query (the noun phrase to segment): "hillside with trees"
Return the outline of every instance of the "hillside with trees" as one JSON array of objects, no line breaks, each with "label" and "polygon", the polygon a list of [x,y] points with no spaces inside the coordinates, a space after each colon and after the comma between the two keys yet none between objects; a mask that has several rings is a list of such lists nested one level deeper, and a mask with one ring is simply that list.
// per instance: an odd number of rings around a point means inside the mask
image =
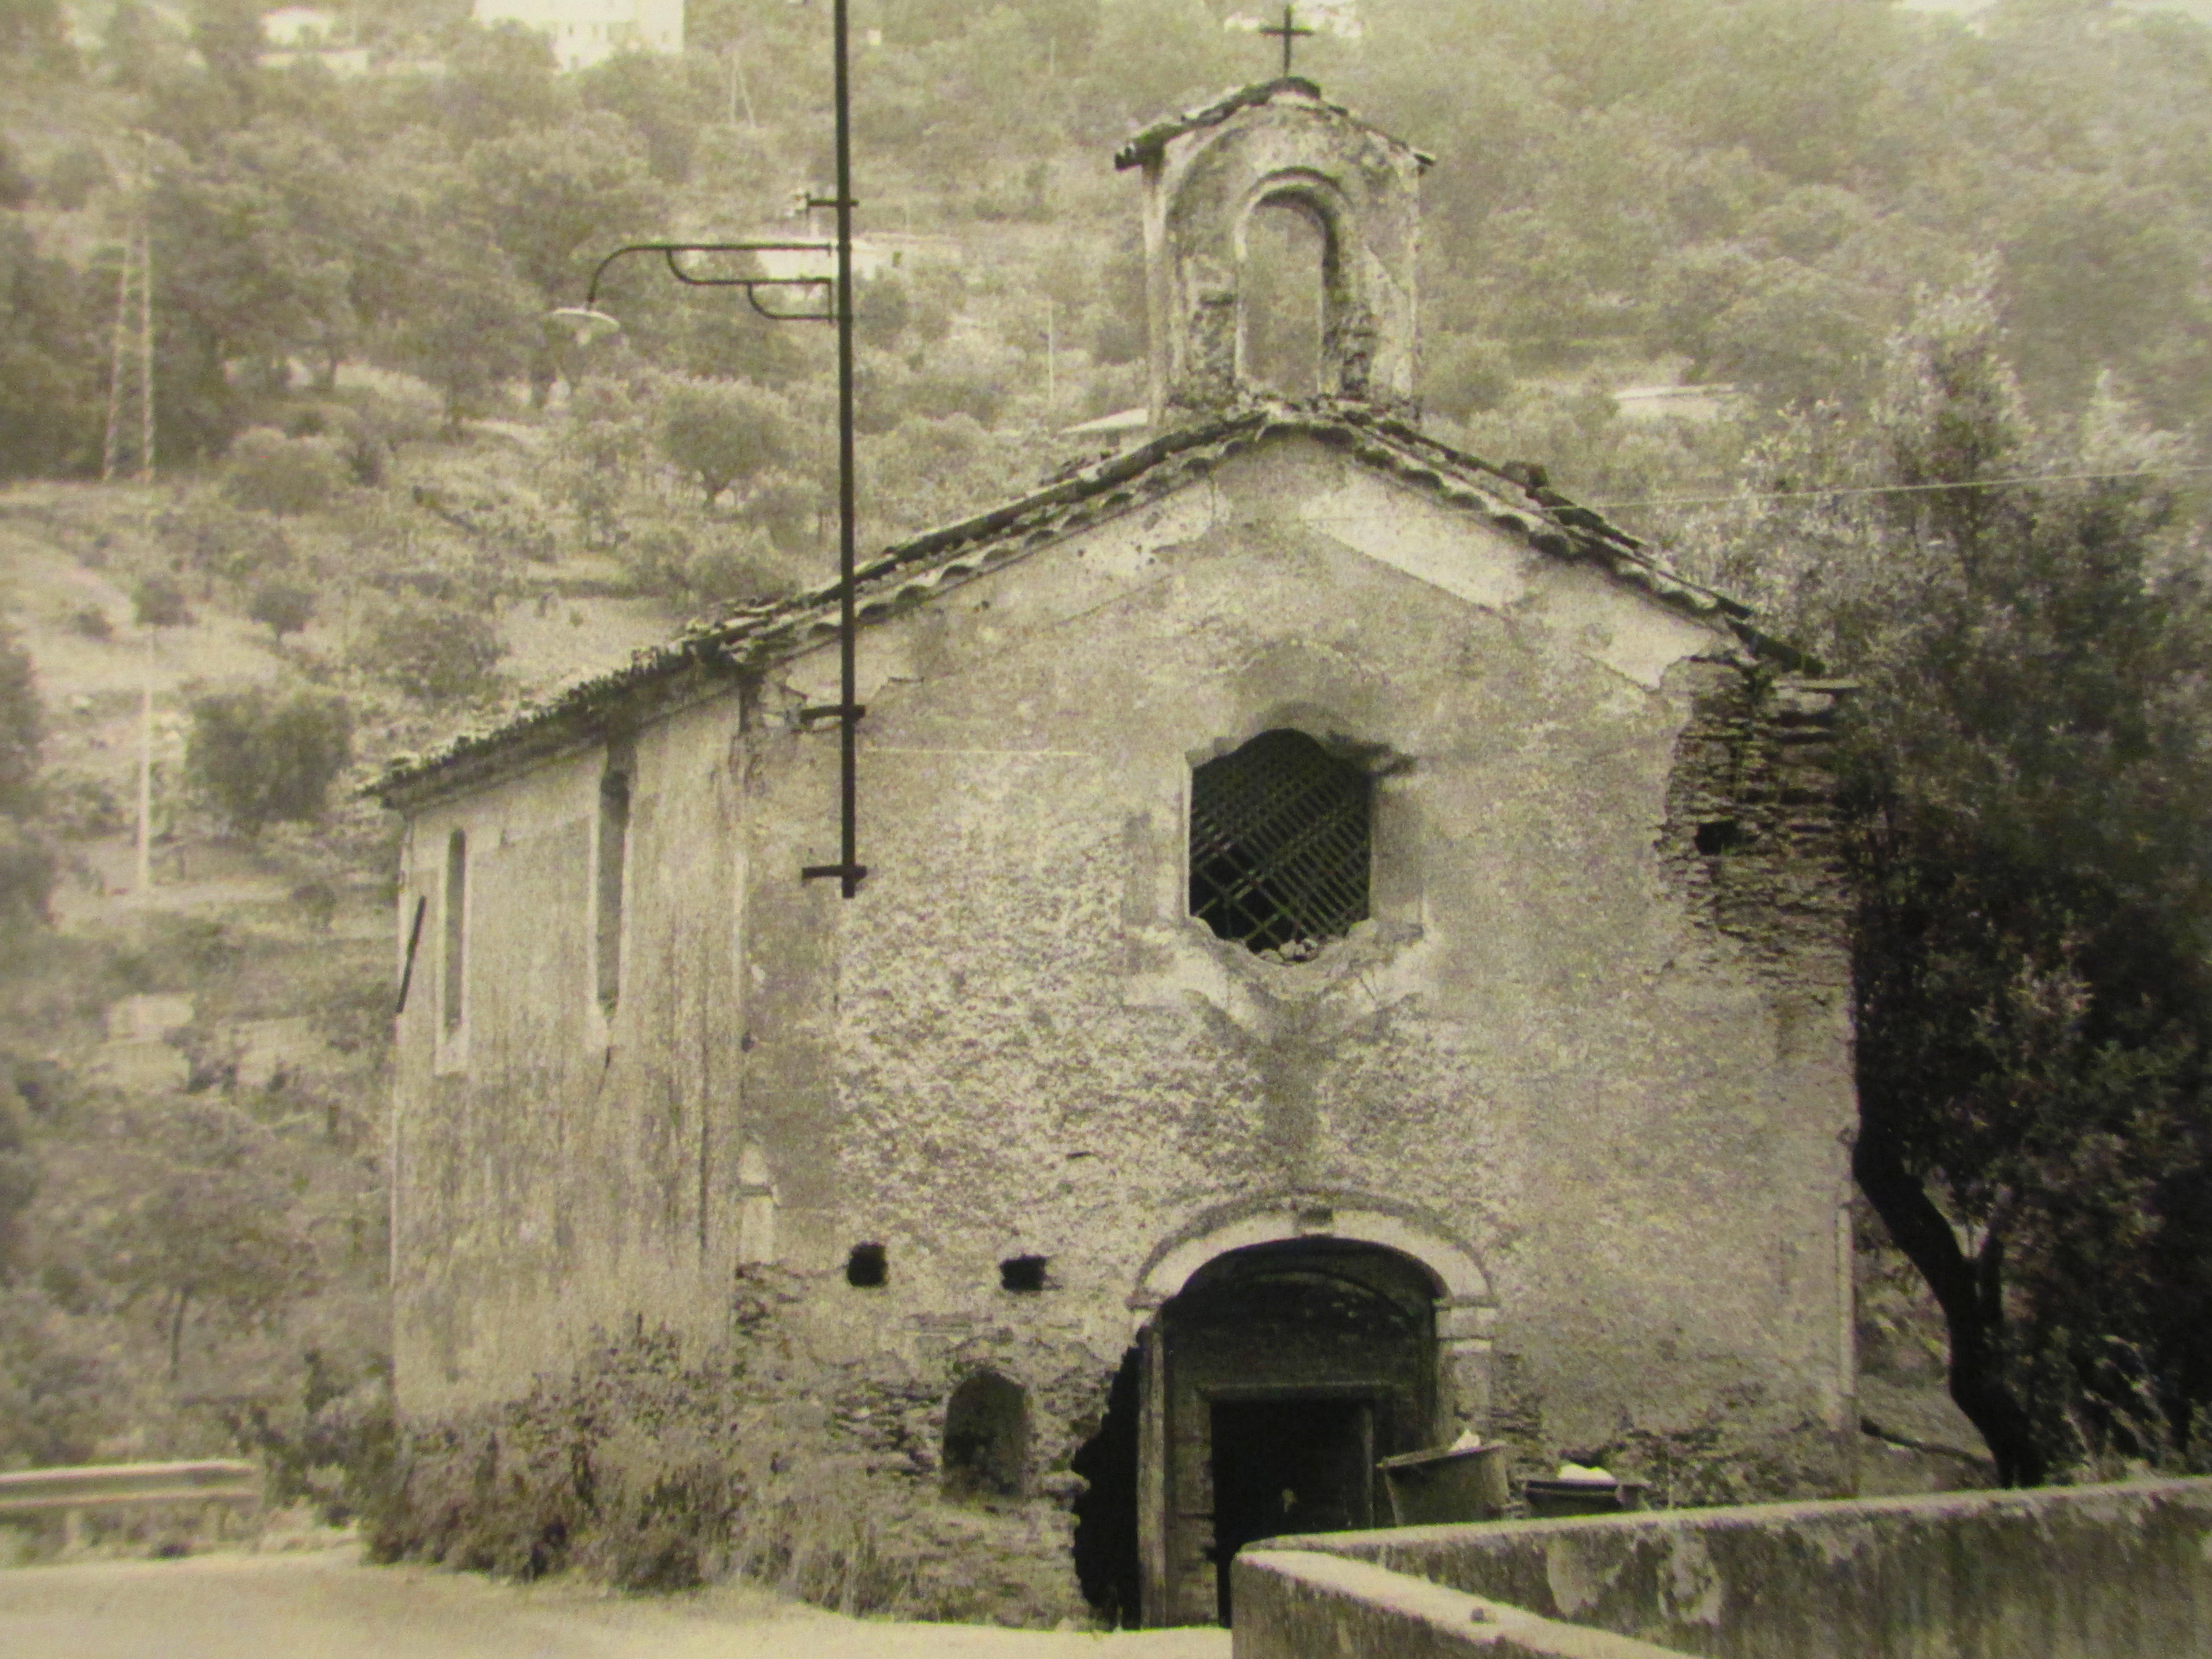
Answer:
[{"label": "hillside with trees", "polygon": [[[260,1445],[314,1481],[377,1430],[382,1111],[393,954],[390,830],[353,791],[374,767],[701,612],[824,579],[835,546],[831,337],[630,259],[606,276],[620,338],[585,349],[544,324],[625,240],[811,236],[791,206],[829,173],[827,9],[771,0],[693,0],[688,52],[560,73],[537,38],[471,23],[451,0],[364,0],[350,24],[371,73],[265,58],[252,7],[18,0],[0,27],[0,531],[14,635],[0,647],[0,1466]],[[2080,0],[1997,0],[1969,20],[1874,0],[1361,0],[1361,33],[1302,42],[1298,70],[1429,153],[1421,279],[1427,424],[1490,460],[1527,459],[1863,684],[1845,773],[1856,879],[1869,1356],[1941,1370],[2006,1480],[2208,1465],[2212,1398],[2212,908],[2204,414],[2212,397],[2212,24],[2182,13]],[[1273,71],[1275,53],[1221,0],[853,0],[859,233],[876,252],[857,294],[864,547],[973,511],[1102,445],[1067,428],[1142,401],[1139,187],[1110,159],[1133,126]],[[155,482],[100,483],[123,248],[142,228],[151,260]],[[1265,227],[1261,350],[1295,393],[1311,235]],[[149,757],[155,902],[140,901],[134,840],[141,746]]]}]

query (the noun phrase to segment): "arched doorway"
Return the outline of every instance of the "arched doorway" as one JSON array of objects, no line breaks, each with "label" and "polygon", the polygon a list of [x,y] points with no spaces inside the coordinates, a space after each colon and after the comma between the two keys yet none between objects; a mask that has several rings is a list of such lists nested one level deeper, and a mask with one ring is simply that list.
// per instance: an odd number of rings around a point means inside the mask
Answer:
[{"label": "arched doorway", "polygon": [[1159,1310],[1155,1340],[1161,1583],[1147,1600],[1148,1622],[1188,1624],[1229,1620],[1228,1563],[1240,1547],[1272,1535],[1368,1527],[1387,1518],[1375,1467],[1377,1458],[1429,1443],[1436,1419],[1435,1277],[1416,1260],[1382,1246],[1333,1237],[1258,1243],[1208,1260]]}]

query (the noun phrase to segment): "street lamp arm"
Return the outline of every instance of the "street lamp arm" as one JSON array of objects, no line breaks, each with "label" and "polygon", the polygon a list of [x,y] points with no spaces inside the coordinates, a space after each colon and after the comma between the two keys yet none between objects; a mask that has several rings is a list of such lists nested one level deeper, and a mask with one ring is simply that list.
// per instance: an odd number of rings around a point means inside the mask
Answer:
[{"label": "street lamp arm", "polygon": [[638,253],[661,253],[672,275],[688,286],[743,288],[757,313],[776,321],[835,320],[835,310],[827,307],[821,312],[781,313],[763,307],[757,299],[757,289],[794,287],[822,289],[834,294],[836,278],[826,276],[784,277],[707,275],[684,267],[682,256],[773,252],[834,253],[835,244],[820,241],[750,241],[709,243],[641,242],[617,248],[599,260],[590,278],[584,310],[596,313],[599,286],[605,272],[617,260]]}]

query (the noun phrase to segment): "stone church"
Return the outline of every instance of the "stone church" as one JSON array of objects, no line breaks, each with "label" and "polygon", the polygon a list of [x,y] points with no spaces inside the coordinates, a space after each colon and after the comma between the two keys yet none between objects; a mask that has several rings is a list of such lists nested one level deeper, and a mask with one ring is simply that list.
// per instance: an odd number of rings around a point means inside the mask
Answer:
[{"label": "stone church", "polygon": [[[883,1479],[1035,1505],[1052,1538],[1119,1530],[1145,1623],[1211,1621],[1225,1559],[1243,1540],[1386,1521],[1376,1460],[1476,1431],[1511,1446],[1520,1474],[1598,1458],[1672,1502],[1849,1492],[1856,1426],[1847,1148],[1853,1106],[1848,967],[1825,760],[1839,690],[1726,599],[1679,579],[1529,466],[1493,467],[1424,435],[1417,422],[1418,152],[1285,77],[1149,130],[1118,156],[1146,186],[1153,435],[1024,497],[887,550],[860,570],[860,842],[869,874],[854,898],[799,872],[837,858],[837,726],[836,587],[737,613],[386,775],[383,798],[406,817],[399,927],[408,959],[392,1131],[397,1392],[416,1429],[518,1395],[609,1332],[650,1326],[702,1344],[731,1340],[734,1284],[771,1265],[793,1289],[786,1324],[876,1411]],[[1253,388],[1240,282],[1253,214],[1289,204],[1321,234],[1322,396],[1288,403]]]}]

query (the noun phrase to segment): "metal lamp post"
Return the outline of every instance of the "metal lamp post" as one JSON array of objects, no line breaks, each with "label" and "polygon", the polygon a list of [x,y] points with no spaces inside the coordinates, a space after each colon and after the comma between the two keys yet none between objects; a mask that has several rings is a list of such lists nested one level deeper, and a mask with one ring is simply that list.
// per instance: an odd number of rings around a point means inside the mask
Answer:
[{"label": "metal lamp post", "polygon": [[[620,321],[597,308],[599,281],[611,264],[629,255],[659,253],[672,275],[687,286],[741,288],[756,312],[771,321],[819,321],[835,324],[838,349],[839,543],[841,678],[839,702],[801,710],[804,719],[836,717],[840,726],[840,855],[836,863],[803,866],[805,880],[836,878],[844,898],[854,897],[867,872],[857,852],[857,724],[866,713],[856,699],[854,380],[852,289],[852,196],[848,0],[834,0],[832,9],[835,99],[836,178],[834,196],[827,200],[807,196],[806,208],[835,207],[835,241],[685,243],[642,242],[617,248],[600,260],[592,276],[583,307],[556,309],[547,320],[569,331],[580,347],[621,331]],[[836,272],[833,277],[718,275],[684,261],[718,255],[835,252]],[[763,303],[762,293],[792,288],[828,290],[825,307],[787,312]]]}]

